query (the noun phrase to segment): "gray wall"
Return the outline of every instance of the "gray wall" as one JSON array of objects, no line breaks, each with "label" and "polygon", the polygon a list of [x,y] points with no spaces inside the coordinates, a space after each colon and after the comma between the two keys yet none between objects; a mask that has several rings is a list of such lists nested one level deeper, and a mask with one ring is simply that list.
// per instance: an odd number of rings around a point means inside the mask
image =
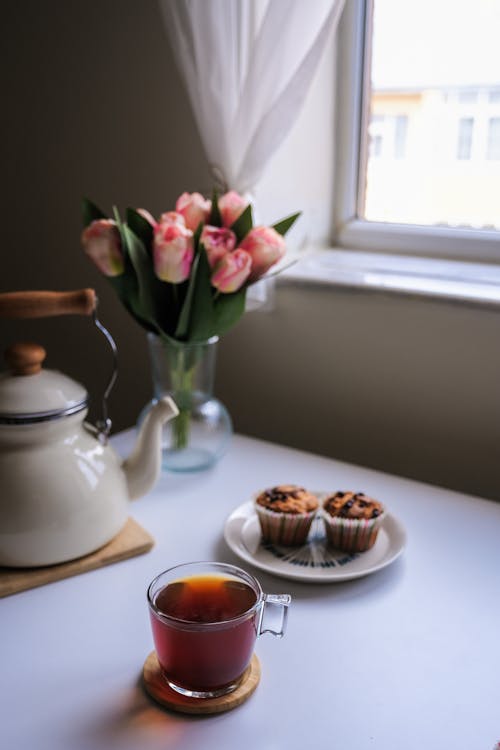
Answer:
[{"label": "gray wall", "polygon": [[[111,404],[116,429],[130,425],[150,395],[149,365],[143,332],[125,313],[106,282],[83,255],[80,246],[82,196],[88,196],[109,213],[114,203],[120,208],[146,206],[155,214],[172,205],[181,189],[203,189],[210,185],[206,164],[185,93],[173,65],[156,1],[131,0],[88,2],[81,0],[30,0],[2,5],[2,70],[5,77],[2,122],[2,262],[0,290],[96,288],[100,301],[100,316],[119,342],[120,374]],[[0,342],[2,349],[14,339],[34,338],[48,348],[47,366],[65,370],[85,383],[93,395],[100,392],[107,378],[110,362],[106,346],[87,320],[64,318],[26,323],[0,322]]]},{"label": "gray wall", "polygon": [[359,292],[325,286],[308,287],[289,282],[280,284],[276,297],[276,311],[271,315],[251,313],[223,341],[217,384],[243,432],[326,455],[475,494],[500,498],[498,447],[500,443],[500,353],[497,341],[500,324],[500,312],[448,303],[375,292]]},{"label": "gray wall", "polygon": [[[116,337],[120,353],[120,375],[111,403],[116,430],[132,424],[150,393],[150,374],[144,334],[126,315],[105,282],[80,254],[80,198],[86,194],[108,211],[115,202],[120,208],[142,205],[157,213],[172,205],[180,190],[209,189],[210,181],[189,106],[169,53],[155,2],[102,0],[98,3],[33,1],[3,6],[4,116],[2,126],[2,291],[27,288],[70,289],[93,285],[99,293],[101,317]],[[500,357],[498,343],[499,311],[373,292],[366,293],[280,281],[274,313],[249,313],[220,343],[216,392],[229,408],[238,431],[488,497],[500,498],[497,452],[500,441]],[[1,348],[17,338],[35,339],[48,347],[48,366],[64,369],[98,393],[106,377],[109,362],[105,346],[86,319],[68,318],[20,323],[1,321]]]}]

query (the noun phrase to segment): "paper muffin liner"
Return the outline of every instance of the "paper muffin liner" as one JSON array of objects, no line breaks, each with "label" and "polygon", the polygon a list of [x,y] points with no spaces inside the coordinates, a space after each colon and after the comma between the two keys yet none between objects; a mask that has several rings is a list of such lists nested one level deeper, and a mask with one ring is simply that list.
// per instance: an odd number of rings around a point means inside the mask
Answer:
[{"label": "paper muffin liner", "polygon": [[384,511],[379,517],[371,519],[351,519],[335,516],[331,516],[323,508],[322,513],[327,540],[330,546],[336,549],[347,552],[363,552],[371,548],[375,543],[380,527],[385,515]]},{"label": "paper muffin liner", "polygon": [[313,520],[317,511],[316,509],[307,513],[297,514],[273,511],[255,503],[255,508],[260,524],[263,540],[275,544],[287,546],[297,546],[305,543]]}]

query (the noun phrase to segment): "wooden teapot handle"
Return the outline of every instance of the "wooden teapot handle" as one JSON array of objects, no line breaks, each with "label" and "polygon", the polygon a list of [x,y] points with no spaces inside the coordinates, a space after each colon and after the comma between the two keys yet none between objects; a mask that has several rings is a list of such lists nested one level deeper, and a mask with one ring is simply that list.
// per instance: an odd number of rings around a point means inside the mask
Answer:
[{"label": "wooden teapot handle", "polygon": [[91,315],[96,308],[97,298],[94,289],[87,288],[79,290],[67,292],[39,291],[24,291],[0,293],[0,318],[38,318],[72,314]]}]

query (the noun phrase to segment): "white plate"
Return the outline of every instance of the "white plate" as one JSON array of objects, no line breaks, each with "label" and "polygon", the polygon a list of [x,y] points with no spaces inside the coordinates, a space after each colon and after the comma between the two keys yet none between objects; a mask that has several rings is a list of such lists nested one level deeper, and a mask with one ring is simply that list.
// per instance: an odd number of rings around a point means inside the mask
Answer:
[{"label": "white plate", "polygon": [[253,502],[249,501],[236,508],[227,519],[224,528],[224,538],[231,550],[242,559],[256,567],[282,577],[294,580],[321,583],[344,581],[367,575],[383,568],[391,563],[401,554],[406,542],[406,534],[404,528],[396,518],[390,514],[386,514],[374,545],[370,550],[362,553],[345,553],[333,550],[327,546],[321,518],[314,519],[306,545],[294,548],[262,543],[259,522],[253,506]]}]

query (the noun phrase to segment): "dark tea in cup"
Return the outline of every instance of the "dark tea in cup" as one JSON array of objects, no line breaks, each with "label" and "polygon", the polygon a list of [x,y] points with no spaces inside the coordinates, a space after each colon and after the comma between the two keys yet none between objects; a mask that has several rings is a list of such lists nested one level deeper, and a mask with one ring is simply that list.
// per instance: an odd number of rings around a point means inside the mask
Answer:
[{"label": "dark tea in cup", "polygon": [[[174,690],[195,697],[212,697],[230,692],[236,688],[250,662],[256,638],[260,632],[272,632],[276,635],[283,635],[287,609],[290,599],[287,595],[276,596],[264,595],[258,582],[253,576],[236,567],[218,563],[191,563],[168,570],[156,577],[148,590],[152,629],[157,657],[165,679]],[[266,602],[282,607],[282,623],[279,631],[262,631],[262,618]]]}]

